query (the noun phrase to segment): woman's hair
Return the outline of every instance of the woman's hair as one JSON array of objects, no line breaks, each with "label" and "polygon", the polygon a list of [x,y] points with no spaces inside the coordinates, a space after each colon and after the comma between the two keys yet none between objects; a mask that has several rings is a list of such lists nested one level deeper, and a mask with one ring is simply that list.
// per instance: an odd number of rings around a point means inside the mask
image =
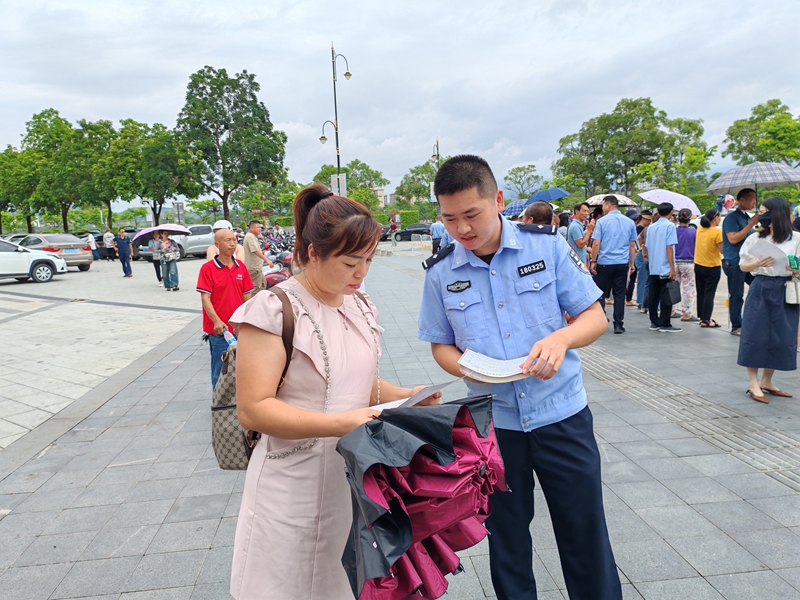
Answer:
[{"label": "woman's hair", "polygon": [[559,226],[562,227],[569,227],[570,223],[570,218],[568,213],[566,212],[562,212],[559,216]]},{"label": "woman's hair", "polygon": [[690,209],[684,208],[679,211],[678,216],[678,222],[687,224],[691,222],[692,213]]},{"label": "woman's hair", "polygon": [[596,206],[593,211],[592,214],[592,218],[596,220],[603,216],[603,211],[602,206]]},{"label": "woman's hair", "polygon": [[[783,197],[775,196],[767,199],[761,204],[771,213],[771,234],[774,242],[779,244],[787,241],[792,238],[792,229],[790,209],[787,201]],[[759,233],[759,237],[764,238],[770,235],[770,229],[765,228]]]},{"label": "woman's hair", "polygon": [[800,232],[800,217],[796,217],[792,223],[792,228],[793,226],[794,231]]},{"label": "woman's hair", "polygon": [[700,225],[704,228],[709,228],[714,219],[719,215],[719,211],[715,208],[711,208],[704,213],[700,220]]},{"label": "woman's hair", "polygon": [[351,199],[334,195],[322,184],[314,184],[300,191],[294,201],[293,210],[296,239],[294,257],[298,265],[303,266],[309,262],[308,245],[313,245],[317,255],[323,260],[333,256],[348,254],[376,246],[382,233],[382,227],[372,216],[365,206]]}]

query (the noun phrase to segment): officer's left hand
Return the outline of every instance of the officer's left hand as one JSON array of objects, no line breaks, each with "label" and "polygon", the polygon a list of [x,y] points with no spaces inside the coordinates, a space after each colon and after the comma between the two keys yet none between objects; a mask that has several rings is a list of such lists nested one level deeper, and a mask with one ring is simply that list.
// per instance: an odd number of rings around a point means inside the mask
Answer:
[{"label": "officer's left hand", "polygon": [[539,341],[534,345],[529,355],[525,361],[521,366],[523,373],[527,373],[540,380],[547,380],[553,377],[558,371],[564,359],[568,346],[565,342],[561,340],[561,336],[556,332]]},{"label": "officer's left hand", "polygon": [[[414,406],[420,406],[437,405],[441,403],[442,392],[438,391],[421,401]],[[414,395],[428,386],[424,385],[420,385],[413,388],[410,396]]]}]

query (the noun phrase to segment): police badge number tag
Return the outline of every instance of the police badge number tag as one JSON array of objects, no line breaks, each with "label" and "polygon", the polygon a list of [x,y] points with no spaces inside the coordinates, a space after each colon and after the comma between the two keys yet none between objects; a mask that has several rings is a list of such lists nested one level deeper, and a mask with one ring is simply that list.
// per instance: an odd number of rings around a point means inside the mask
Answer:
[{"label": "police badge number tag", "polygon": [[446,286],[446,288],[449,292],[458,293],[462,292],[467,289],[471,287],[471,281],[458,281],[453,283]]},{"label": "police badge number tag", "polygon": [[569,257],[571,261],[579,270],[588,275],[590,274],[589,270],[574,249],[570,248]]},{"label": "police badge number tag", "polygon": [[540,260],[530,264],[518,267],[518,273],[520,277],[527,276],[537,272],[542,271],[546,269],[545,260]]}]

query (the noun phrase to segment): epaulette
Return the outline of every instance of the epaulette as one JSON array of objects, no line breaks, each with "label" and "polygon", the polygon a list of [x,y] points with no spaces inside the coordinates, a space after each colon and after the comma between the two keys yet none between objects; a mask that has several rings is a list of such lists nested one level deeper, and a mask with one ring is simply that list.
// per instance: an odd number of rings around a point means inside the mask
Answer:
[{"label": "epaulette", "polygon": [[524,231],[532,233],[555,234],[558,232],[558,227],[554,225],[543,225],[520,223],[522,224],[518,224],[518,230]]},{"label": "epaulette", "polygon": [[454,243],[449,243],[445,248],[440,248],[438,252],[434,254],[422,262],[422,266],[424,270],[428,270],[432,266],[440,261],[448,255],[454,250]]}]

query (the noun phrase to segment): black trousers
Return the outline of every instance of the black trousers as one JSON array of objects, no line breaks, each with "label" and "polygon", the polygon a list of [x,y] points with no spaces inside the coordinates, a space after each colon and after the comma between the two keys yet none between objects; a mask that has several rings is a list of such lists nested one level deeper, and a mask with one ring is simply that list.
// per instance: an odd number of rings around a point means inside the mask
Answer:
[{"label": "black trousers", "polygon": [[638,270],[634,270],[634,272],[630,275],[626,292],[626,297],[625,295],[626,302],[631,301],[633,297],[635,286],[637,279],[637,274]]},{"label": "black trousers", "polygon": [[629,268],[627,262],[626,264],[604,265],[597,265],[594,280],[596,284],[602,291],[603,295],[600,300],[602,308],[605,310],[605,299],[610,292],[613,296],[614,305],[613,314],[613,323],[615,327],[622,327],[624,319],[625,299],[627,276]]},{"label": "black trousers", "polygon": [[495,493],[490,497],[492,512],[486,523],[489,533],[490,564],[492,580],[498,600],[537,600],[536,585],[532,568],[533,552],[529,526],[534,516],[534,470],[542,488],[550,513],[566,585],[571,600],[622,600],[621,587],[608,535],[602,499],[600,456],[593,433],[593,417],[587,406],[577,414],[562,421],[529,432],[495,429],[505,468],[506,480],[510,491]]},{"label": "black trousers", "polygon": [[434,254],[438,252],[440,246],[441,240],[441,238],[432,238],[432,254]]},{"label": "black trousers", "polygon": [[154,267],[158,281],[161,282],[162,280],[161,268],[160,261],[159,259],[153,259],[152,263]]},{"label": "black trousers", "polygon": [[672,310],[672,306],[667,289],[667,284],[670,279],[662,279],[660,275],[650,275],[649,280],[649,312],[651,324],[660,327],[671,327],[671,322],[670,318]]},{"label": "black trousers", "polygon": [[697,295],[698,318],[702,321],[709,321],[712,317],[715,294],[721,275],[721,266],[709,267],[695,264],[694,268],[696,281]]}]

